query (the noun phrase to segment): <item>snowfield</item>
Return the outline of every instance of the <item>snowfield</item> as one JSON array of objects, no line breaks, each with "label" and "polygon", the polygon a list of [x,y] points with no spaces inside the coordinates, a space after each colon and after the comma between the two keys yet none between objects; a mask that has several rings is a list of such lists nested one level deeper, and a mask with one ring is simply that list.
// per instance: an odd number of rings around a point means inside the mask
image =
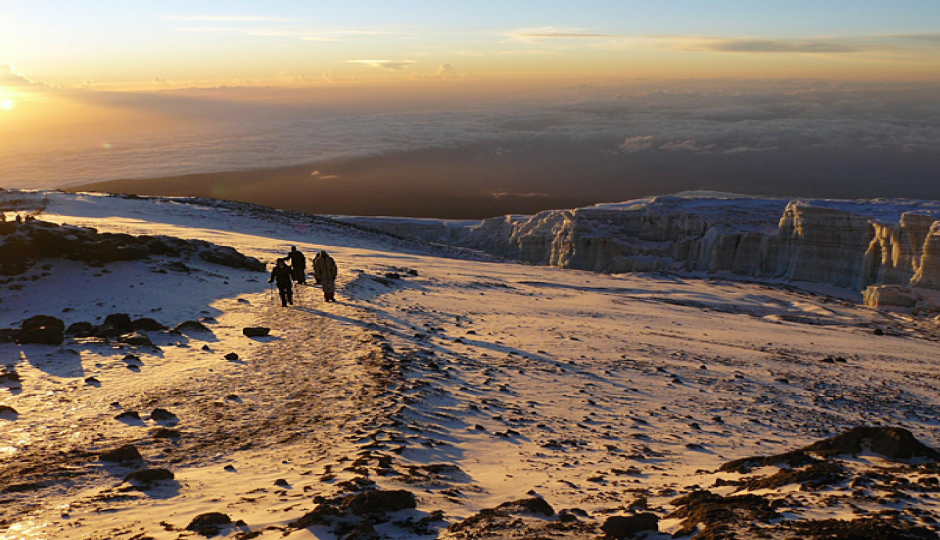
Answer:
[{"label": "snowfield", "polygon": [[[317,286],[301,287],[295,307],[280,308],[263,274],[189,259],[182,270],[159,258],[111,263],[102,268],[65,260],[47,260],[0,291],[0,327],[13,327],[34,314],[98,323],[113,312],[153,318],[168,326],[200,319],[211,332],[149,332],[156,349],[89,339],[67,339],[61,346],[0,344],[1,362],[22,380],[0,380],[0,403],[16,411],[0,413],[0,539],[154,539],[201,538],[187,527],[198,514],[224,512],[234,523],[220,527],[218,538],[315,539],[384,537],[393,538],[595,538],[607,517],[651,511],[661,521],[645,538],[694,537],[675,499],[703,488],[729,498],[752,473],[786,471],[788,464],[720,472],[728,460],[785,453],[859,425],[907,428],[923,444],[940,449],[940,324],[929,318],[878,312],[832,295],[724,279],[694,279],[664,273],[610,275],[515,263],[482,254],[426,245],[320,218],[233,203],[46,193],[43,220],[136,235],[165,235],[226,245],[269,263],[295,245],[309,257],[326,249],[340,265],[336,303],[325,304]],[[874,470],[904,478],[891,488],[837,481],[809,490],[798,483],[750,485],[743,492],[788,500],[766,527],[786,521],[891,517],[936,536],[940,493],[918,461],[906,468],[869,450],[839,464],[848,475]],[[410,491],[418,504],[369,523],[344,526],[314,519],[291,525],[337,496],[372,489]],[[506,501],[541,497],[565,518],[529,516],[514,524],[450,526]],[[102,461],[99,454],[129,443],[140,451],[145,465]],[[142,468],[170,470],[174,479],[143,486],[124,477]],[[270,337],[248,338],[241,331],[248,326],[271,327]]]}]

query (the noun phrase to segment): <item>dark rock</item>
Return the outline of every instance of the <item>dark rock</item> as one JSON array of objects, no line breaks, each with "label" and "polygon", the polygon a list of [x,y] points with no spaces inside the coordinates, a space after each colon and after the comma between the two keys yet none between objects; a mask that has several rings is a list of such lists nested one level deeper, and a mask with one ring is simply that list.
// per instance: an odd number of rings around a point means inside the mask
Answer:
[{"label": "dark rock", "polygon": [[152,434],[153,438],[162,439],[178,439],[182,436],[178,430],[162,427],[155,430]]},{"label": "dark rock", "polygon": [[687,495],[670,501],[677,509],[666,517],[670,519],[682,519],[679,529],[673,533],[674,537],[688,536],[698,533],[696,537],[712,539],[728,538],[731,527],[740,522],[756,522],[767,523],[781,516],[767,498],[756,495],[740,495],[725,497],[706,491],[696,491]]},{"label": "dark rock", "polygon": [[239,359],[239,355],[236,352],[232,352],[227,354],[224,356],[225,359],[231,361],[235,361]]},{"label": "dark rock", "polygon": [[114,417],[117,420],[122,421],[129,420],[140,421],[141,418],[138,412],[134,411],[126,411],[119,414]]},{"label": "dark rock", "polygon": [[185,530],[194,531],[204,536],[209,537],[218,534],[223,527],[229,526],[232,522],[229,516],[225,514],[217,512],[211,512],[198,515],[187,526]]},{"label": "dark rock", "polygon": [[827,456],[844,454],[855,455],[870,450],[886,458],[905,460],[915,458],[928,458],[932,460],[940,460],[940,453],[934,449],[925,445],[916,439],[911,432],[903,428],[885,427],[855,427],[844,433],[812,444],[803,448],[804,452],[812,452]]},{"label": "dark rock", "polygon": [[20,382],[21,378],[18,372],[11,368],[3,366],[0,366],[0,382]]},{"label": "dark rock", "polygon": [[378,534],[371,522],[367,521],[361,521],[354,529],[344,536],[343,535],[342,540],[377,540],[383,537]]},{"label": "dark rock", "polygon": [[643,513],[631,516],[615,516],[609,517],[601,527],[608,538],[623,539],[632,537],[639,533],[646,531],[658,531],[658,523],[659,519],[655,514],[649,513]]},{"label": "dark rock", "polygon": [[51,327],[56,328],[64,332],[65,328],[65,324],[62,320],[55,317],[44,315],[36,315],[23,321],[21,328],[23,330],[29,330],[47,327]]},{"label": "dark rock", "polygon": [[268,336],[270,332],[270,328],[262,327],[247,327],[243,329],[243,334],[248,337],[264,337]]},{"label": "dark rock", "polygon": [[200,332],[211,333],[211,330],[199,321],[185,321],[179,324],[173,328],[173,331],[184,334],[188,332]]},{"label": "dark rock", "polygon": [[149,483],[159,481],[168,481],[174,479],[174,475],[170,470],[158,468],[156,469],[145,469],[133,472],[127,475],[124,479],[125,482]]},{"label": "dark rock", "polygon": [[282,487],[289,488],[290,484],[284,479],[279,479],[275,480],[274,485]]},{"label": "dark rock", "polygon": [[123,334],[123,332],[113,325],[109,324],[103,324],[93,327],[92,336],[95,337],[107,339],[116,338]]},{"label": "dark rock", "polygon": [[132,332],[134,330],[131,318],[127,313],[115,313],[106,316],[103,324],[110,325],[122,333]]},{"label": "dark rock", "polygon": [[862,518],[848,521],[836,519],[818,520],[802,520],[787,524],[789,529],[795,532],[799,538],[826,540],[935,540],[939,537],[936,532],[923,527],[919,527],[895,518],[878,516],[874,517]]},{"label": "dark rock", "polygon": [[0,416],[4,415],[9,416],[16,416],[19,414],[17,410],[10,406],[4,405],[0,405]]},{"label": "dark rock", "polygon": [[884,335],[884,331],[882,329],[878,328],[877,328],[873,330],[873,334],[877,336],[882,336]]},{"label": "dark rock", "polygon": [[383,275],[387,279],[393,280],[397,280],[401,279],[401,275],[399,273],[393,272],[388,272]]},{"label": "dark rock", "polygon": [[178,417],[174,414],[166,409],[160,408],[155,408],[150,415],[151,419],[158,421],[178,421]]},{"label": "dark rock", "polygon": [[151,318],[140,318],[132,321],[133,330],[147,332],[156,332],[166,330],[166,326]]},{"label": "dark rock", "polygon": [[416,499],[411,492],[404,490],[380,491],[370,491],[353,495],[344,501],[342,508],[358,515],[392,512],[416,508]]},{"label": "dark rock", "polygon": [[92,335],[94,331],[94,326],[91,322],[77,322],[69,325],[65,332],[67,335],[81,338],[93,336]]},{"label": "dark rock", "polygon": [[555,511],[549,503],[540,497],[531,497],[533,498],[521,499],[500,504],[496,509],[512,513],[526,513],[542,515],[549,517],[555,515]]},{"label": "dark rock", "polygon": [[120,336],[118,340],[119,341],[126,344],[138,347],[143,346],[153,346],[151,339],[146,334],[134,331]]},{"label": "dark rock", "polygon": [[739,459],[724,463],[719,469],[720,471],[727,472],[747,473],[751,468],[783,464],[793,467],[802,466],[817,461],[813,457],[800,450],[764,457],[758,456]]},{"label": "dark rock", "polygon": [[93,377],[88,377],[83,381],[87,384],[92,385],[100,385],[100,381],[97,378]]},{"label": "dark rock", "polygon": [[61,344],[65,336],[65,325],[63,321],[54,317],[43,315],[38,315],[25,320],[22,324],[20,332],[16,336],[16,340],[22,344],[42,344],[57,345]]},{"label": "dark rock", "polygon": [[834,486],[846,477],[846,469],[841,465],[827,461],[820,461],[803,468],[795,469],[783,469],[770,476],[758,478],[749,478],[742,483],[746,489],[752,491],[763,489],[775,489],[786,485],[797,484],[812,487],[821,487]]},{"label": "dark rock", "polygon": [[123,462],[142,461],[143,458],[135,446],[129,444],[103,453],[98,456],[101,461],[114,462]]}]

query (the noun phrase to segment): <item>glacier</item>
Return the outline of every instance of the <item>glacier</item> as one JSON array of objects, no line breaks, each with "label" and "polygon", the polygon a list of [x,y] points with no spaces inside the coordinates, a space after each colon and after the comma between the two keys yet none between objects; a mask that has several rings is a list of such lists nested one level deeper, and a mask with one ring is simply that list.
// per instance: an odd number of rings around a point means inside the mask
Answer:
[{"label": "glacier", "polygon": [[734,275],[752,278],[826,284],[863,293],[866,305],[910,311],[940,311],[940,201],[900,199],[847,200],[767,198],[715,192],[687,192],[573,209],[543,211],[532,216],[510,215],[480,220],[445,220],[381,217],[337,216],[342,220],[409,238],[473,249],[533,264],[610,273],[672,271]]}]

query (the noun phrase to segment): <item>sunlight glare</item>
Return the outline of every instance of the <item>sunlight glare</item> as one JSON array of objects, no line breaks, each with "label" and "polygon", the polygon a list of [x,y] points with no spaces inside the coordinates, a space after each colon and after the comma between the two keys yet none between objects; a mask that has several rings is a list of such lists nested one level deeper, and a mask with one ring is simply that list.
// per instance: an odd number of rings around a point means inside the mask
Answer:
[{"label": "sunlight glare", "polygon": [[15,103],[12,99],[6,98],[2,98],[4,99],[0,99],[0,110],[7,111],[11,111],[15,107]]}]

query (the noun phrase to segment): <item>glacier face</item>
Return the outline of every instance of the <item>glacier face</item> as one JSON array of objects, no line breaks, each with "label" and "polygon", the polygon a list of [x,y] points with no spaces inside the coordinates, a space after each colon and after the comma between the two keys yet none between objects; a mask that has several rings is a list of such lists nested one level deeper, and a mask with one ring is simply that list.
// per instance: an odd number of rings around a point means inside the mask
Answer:
[{"label": "glacier face", "polygon": [[[505,216],[477,221],[420,220],[396,218],[342,218],[406,237],[485,251],[491,254],[537,264],[610,273],[645,271],[685,271],[712,274],[725,272],[742,276],[828,284],[859,291],[884,285],[940,291],[940,202],[908,200],[794,200],[691,193],[573,209],[544,211],[532,216]],[[873,305],[879,294],[870,294]]]}]

